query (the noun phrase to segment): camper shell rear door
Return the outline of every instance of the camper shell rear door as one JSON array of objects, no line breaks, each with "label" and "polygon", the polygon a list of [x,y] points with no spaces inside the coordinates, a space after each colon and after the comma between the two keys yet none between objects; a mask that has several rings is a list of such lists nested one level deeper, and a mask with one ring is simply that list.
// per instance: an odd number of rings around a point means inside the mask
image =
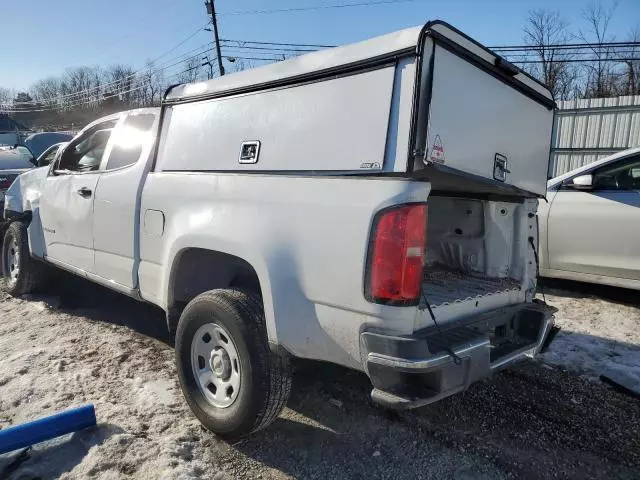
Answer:
[{"label": "camper shell rear door", "polygon": [[449,25],[438,21],[426,25],[421,34],[418,47],[418,67],[409,168],[418,176],[425,177],[432,182],[434,190],[497,193],[507,193],[512,195],[544,197],[546,188],[553,119],[554,101],[548,89],[519,69]]}]

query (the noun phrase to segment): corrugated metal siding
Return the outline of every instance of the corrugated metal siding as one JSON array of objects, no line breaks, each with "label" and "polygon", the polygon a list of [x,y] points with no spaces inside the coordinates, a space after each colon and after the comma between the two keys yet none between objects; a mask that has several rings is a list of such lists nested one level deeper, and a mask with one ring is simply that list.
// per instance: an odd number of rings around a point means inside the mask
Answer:
[{"label": "corrugated metal siding", "polygon": [[558,109],[555,116],[551,155],[550,176],[557,176],[621,150],[640,146],[640,95],[600,99],[579,99],[558,102]]}]

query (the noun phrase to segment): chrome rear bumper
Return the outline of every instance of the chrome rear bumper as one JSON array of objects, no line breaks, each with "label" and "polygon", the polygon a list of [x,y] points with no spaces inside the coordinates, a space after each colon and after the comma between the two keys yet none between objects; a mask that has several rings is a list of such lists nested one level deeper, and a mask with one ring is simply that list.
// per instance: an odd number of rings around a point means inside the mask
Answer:
[{"label": "chrome rear bumper", "polygon": [[366,368],[374,387],[372,394],[373,400],[388,407],[399,409],[415,408],[429,404],[464,390],[472,383],[487,377],[496,371],[521,359],[534,356],[542,349],[553,330],[553,313],[557,310],[542,304],[534,303],[514,306],[489,312],[444,326],[440,331],[434,327],[417,332],[410,336],[392,336],[366,331],[362,333],[361,338],[366,357]]}]

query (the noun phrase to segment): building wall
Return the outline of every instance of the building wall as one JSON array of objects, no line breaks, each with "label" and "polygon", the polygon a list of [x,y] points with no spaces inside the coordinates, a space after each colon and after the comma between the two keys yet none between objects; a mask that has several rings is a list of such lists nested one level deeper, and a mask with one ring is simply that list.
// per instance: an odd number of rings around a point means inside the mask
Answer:
[{"label": "building wall", "polygon": [[550,176],[554,177],[624,149],[640,146],[640,95],[594,99],[579,99],[558,102],[558,109],[555,116],[550,164]]}]

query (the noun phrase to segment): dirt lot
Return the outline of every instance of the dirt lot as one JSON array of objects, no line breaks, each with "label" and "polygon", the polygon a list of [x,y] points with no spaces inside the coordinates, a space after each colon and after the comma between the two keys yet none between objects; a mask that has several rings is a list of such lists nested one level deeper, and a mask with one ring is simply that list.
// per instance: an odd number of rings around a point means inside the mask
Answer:
[{"label": "dirt lot", "polygon": [[17,454],[0,456],[0,478],[22,479],[47,478],[291,478],[567,478],[640,478],[640,401],[611,389],[596,379],[601,370],[640,378],[640,297],[634,292],[558,283],[546,288],[548,301],[559,307],[558,321],[565,330],[541,361],[521,364],[472,387],[468,392],[416,411],[398,414],[375,407],[369,400],[370,385],[364,375],[329,365],[299,361],[290,404],[273,427],[245,441],[230,445],[203,430],[186,407],[177,385],[172,350],[164,337],[162,312],[76,279],[64,277],[50,296],[22,299],[0,298],[0,427],[15,424],[84,403],[95,403],[99,427],[36,446],[25,461],[13,464]]}]

